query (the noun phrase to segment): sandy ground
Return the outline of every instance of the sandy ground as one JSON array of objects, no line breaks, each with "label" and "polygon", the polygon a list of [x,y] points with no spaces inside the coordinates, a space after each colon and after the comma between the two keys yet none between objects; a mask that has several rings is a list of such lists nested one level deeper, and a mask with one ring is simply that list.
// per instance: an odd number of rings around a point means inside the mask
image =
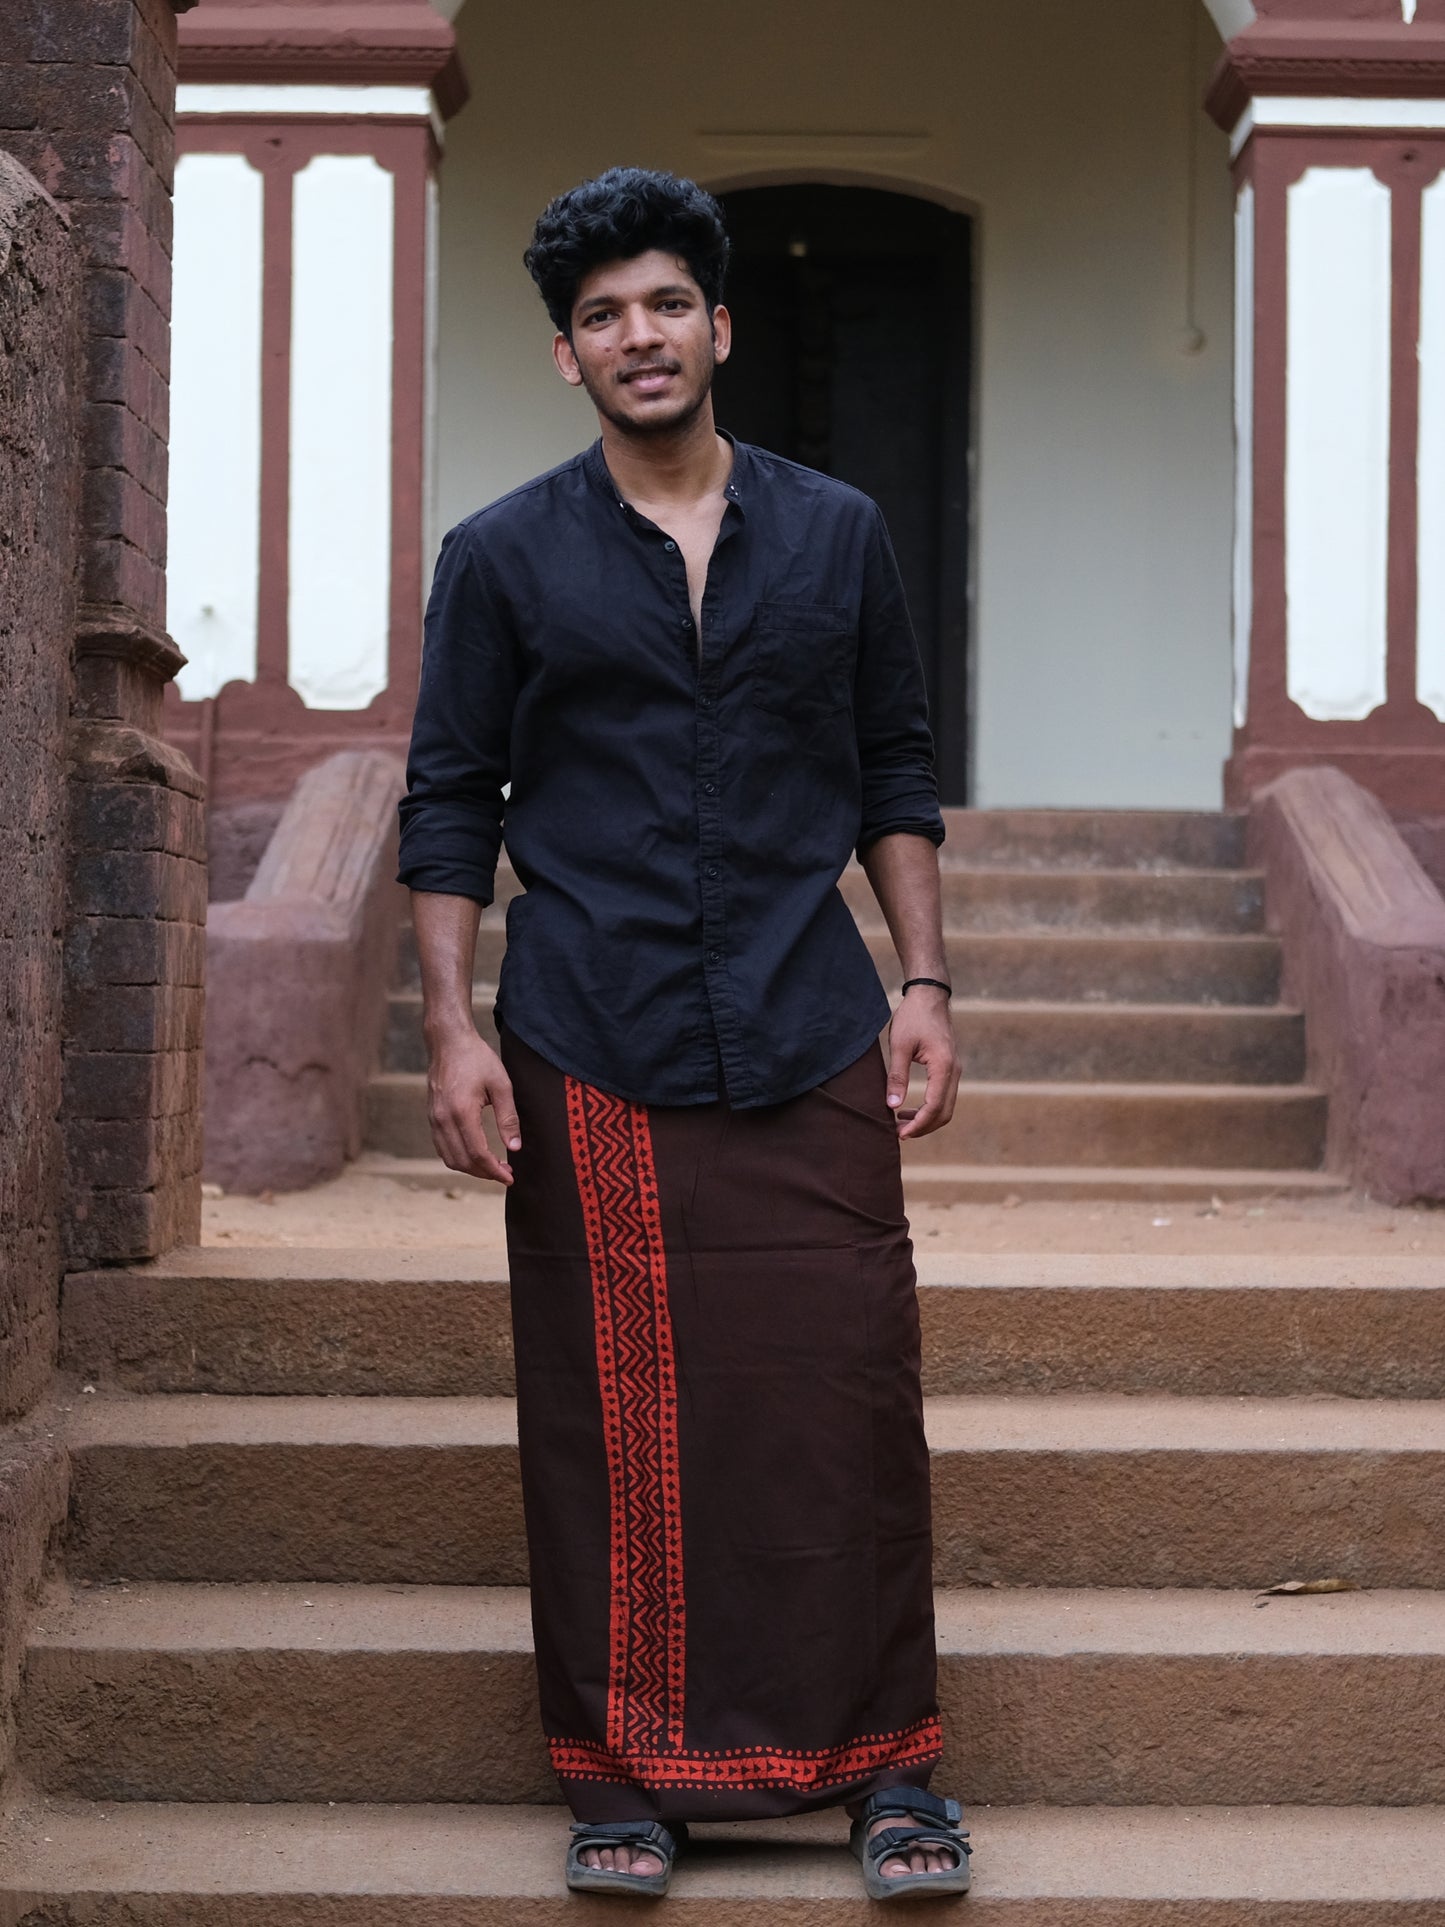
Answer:
[{"label": "sandy ground", "polygon": [[[1266,1199],[1247,1203],[1145,1202],[921,1205],[912,1212],[915,1241],[926,1252],[1273,1253],[1361,1255],[1391,1251],[1445,1254],[1445,1209],[1393,1209],[1350,1195],[1322,1199]],[[424,1188],[373,1175],[350,1173],[309,1190],[262,1199],[216,1195],[209,1185],[204,1203],[203,1243],[210,1245],[364,1246],[408,1249],[475,1245],[478,1250],[501,1251],[504,1241],[501,1194],[463,1180],[451,1191]]]}]

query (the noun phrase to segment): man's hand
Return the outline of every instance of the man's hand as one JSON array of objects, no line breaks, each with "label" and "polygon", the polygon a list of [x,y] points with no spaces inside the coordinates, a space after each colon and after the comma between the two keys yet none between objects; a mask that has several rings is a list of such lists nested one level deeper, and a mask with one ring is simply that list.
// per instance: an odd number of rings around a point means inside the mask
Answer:
[{"label": "man's hand", "polygon": [[492,1153],[483,1129],[483,1112],[490,1104],[501,1139],[508,1152],[521,1149],[519,1125],[511,1082],[497,1053],[468,1025],[440,1040],[429,1041],[428,1110],[434,1145],[443,1162],[451,1169],[510,1186],[515,1181],[510,1165]]},{"label": "man's hand", "polygon": [[492,1153],[483,1130],[483,1113],[490,1104],[503,1144],[510,1152],[522,1148],[513,1090],[500,1057],[478,1036],[472,1016],[473,967],[481,906],[471,898],[413,890],[411,900],[424,1002],[423,1028],[428,1052],[428,1113],[435,1149],[448,1168],[508,1185],[514,1181],[510,1165]]},{"label": "man's hand", "polygon": [[[890,1026],[887,1102],[898,1114],[900,1139],[922,1137],[946,1125],[953,1115],[961,1070],[947,993],[930,985],[919,985],[905,993]],[[916,1062],[926,1067],[927,1082],[924,1100],[916,1111],[903,1111],[911,1065]]]}]

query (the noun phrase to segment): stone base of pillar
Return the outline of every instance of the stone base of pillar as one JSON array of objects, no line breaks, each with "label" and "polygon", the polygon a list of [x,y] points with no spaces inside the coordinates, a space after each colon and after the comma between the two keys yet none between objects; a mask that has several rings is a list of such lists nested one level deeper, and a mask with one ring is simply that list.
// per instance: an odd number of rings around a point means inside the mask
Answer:
[{"label": "stone base of pillar", "polygon": [[1395,819],[1445,817],[1445,747],[1376,746],[1303,753],[1298,747],[1250,746],[1236,752],[1225,764],[1225,800],[1227,808],[1244,808],[1261,789],[1288,771],[1302,767],[1335,767],[1381,801]]}]

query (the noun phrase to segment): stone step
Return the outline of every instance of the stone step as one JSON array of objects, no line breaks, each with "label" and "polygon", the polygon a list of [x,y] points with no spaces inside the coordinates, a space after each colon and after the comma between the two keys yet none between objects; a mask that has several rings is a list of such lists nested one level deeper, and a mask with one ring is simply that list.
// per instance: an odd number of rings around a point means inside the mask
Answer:
[{"label": "stone step", "polygon": [[[1098,869],[1061,870],[972,868],[954,864],[943,867],[941,879],[945,926],[956,932],[1075,930],[1091,927],[1138,934],[1250,934],[1264,929],[1264,876],[1258,871]],[[877,924],[880,909],[864,871],[854,862],[844,871],[838,888],[859,920]],[[505,865],[497,872],[495,904],[483,912],[482,928],[495,932],[503,929],[505,907],[521,889],[516,877]],[[414,931],[408,922],[401,938],[400,981],[414,985],[417,975]]]},{"label": "stone step", "polygon": [[941,856],[944,863],[1007,868],[1102,868],[1165,872],[1176,869],[1238,869],[1244,865],[1246,819],[1242,814],[1156,810],[985,810],[949,808],[943,812],[946,834]]},{"label": "stone step", "polygon": [[1216,1198],[1223,1204],[1343,1195],[1352,1188],[1344,1177],[1321,1170],[1246,1170],[1198,1166],[999,1166],[945,1164],[905,1164],[905,1192],[910,1208],[970,1203],[1065,1201],[1093,1202],[1211,1203]]},{"label": "stone step", "polygon": [[[1224,870],[1141,871],[1136,869],[1016,870],[946,864],[940,873],[945,926],[956,933],[1099,929],[1138,934],[1250,934],[1264,928],[1264,873]],[[840,878],[840,891],[861,922],[877,922],[880,909],[864,871],[854,863]]]},{"label": "stone step", "polygon": [[[1060,1395],[931,1399],[927,1412],[933,1469],[936,1580],[943,1585],[1259,1587],[1290,1577],[1338,1576],[1372,1587],[1445,1587],[1445,1402]],[[521,1584],[526,1577],[512,1405],[503,1398],[77,1396],[65,1422],[72,1476],[68,1569],[75,1578]]]},{"label": "stone step", "polygon": [[[558,1799],[539,1726],[527,1595],[521,1588],[132,1585],[55,1591],[43,1602],[27,1644],[18,1764],[35,1787],[67,1797],[99,1800],[540,1802]],[[938,1780],[970,1805],[1405,1804],[1445,1803],[1445,1755],[1438,1743],[1439,1706],[1445,1694],[1445,1593],[1403,1591],[1269,1600],[1262,1610],[1251,1593],[1199,1591],[976,1591],[938,1595],[939,1692],[947,1745]]]},{"label": "stone step", "polygon": [[[1273,1005],[1279,996],[1280,960],[1278,941],[1266,935],[1140,935],[1046,931],[1031,933],[961,933],[955,930],[944,937],[950,978],[958,997],[1063,1002]],[[479,987],[496,983],[505,948],[505,933],[499,921],[483,921],[478,934],[475,981]],[[903,978],[890,937],[880,924],[863,932],[886,989],[896,992]]]},{"label": "stone step", "polygon": [[[1323,1091],[1304,1085],[1035,1083],[963,1083],[950,1124],[904,1146],[905,1166],[943,1164],[1118,1166],[1136,1165],[1309,1170],[1319,1165],[1324,1153],[1327,1100]],[[365,1140],[367,1149],[405,1158],[425,1158],[432,1150],[424,1077],[416,1073],[381,1073],[368,1083]]]},{"label": "stone step", "polygon": [[[1359,1257],[967,1254],[934,1256],[925,1248],[918,1257],[924,1384],[928,1394],[1162,1393],[1410,1399],[1445,1399],[1445,1272],[1433,1257]],[[505,1260],[465,1250],[422,1252],[211,1247],[173,1252],[152,1265],[71,1275],[62,1302],[61,1366],[79,1380],[137,1393],[394,1396],[506,1396],[514,1389]]]},{"label": "stone step", "polygon": [[[1286,1199],[1343,1195],[1351,1189],[1346,1178],[1321,1170],[1243,1170],[1221,1167],[967,1165],[906,1163],[903,1169],[908,1206],[1041,1201],[1148,1201],[1160,1204],[1194,1202],[1246,1203],[1258,1199]],[[350,1167],[360,1175],[385,1178],[412,1190],[468,1191],[480,1182],[445,1168],[435,1156],[408,1158],[367,1150]]]},{"label": "stone step", "polygon": [[[60,1805],[35,1801],[6,1812],[0,1875],[0,1923],[12,1927],[369,1927],[603,1927],[626,1914],[624,1901],[568,1895],[562,1880],[565,1822],[555,1807],[422,1806]],[[967,1914],[1006,1927],[1436,1927],[1445,1916],[1445,1812],[1436,1808],[993,1808],[969,1813],[975,1851]],[[877,1917],[845,1844],[846,1822],[831,1813],[781,1822],[700,1827],[674,1878],[665,1914],[680,1927],[868,1927]]]},{"label": "stone step", "polygon": [[[1280,1005],[1260,1007],[976,1000],[958,998],[951,1009],[966,1072],[972,1081],[1076,1081],[1283,1084],[1301,1081],[1306,1067],[1303,1013]],[[383,1069],[421,1074],[427,1067],[420,992],[403,990],[391,993]],[[475,1017],[483,1036],[496,1045],[491,986],[475,1002]]]}]

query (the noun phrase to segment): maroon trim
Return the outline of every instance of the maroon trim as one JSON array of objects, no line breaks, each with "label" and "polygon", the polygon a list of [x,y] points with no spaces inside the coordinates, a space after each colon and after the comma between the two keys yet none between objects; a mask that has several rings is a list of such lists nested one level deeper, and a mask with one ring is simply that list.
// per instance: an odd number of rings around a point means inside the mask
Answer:
[{"label": "maroon trim", "polygon": [[1233,128],[1250,100],[1259,95],[1434,97],[1445,93],[1445,23],[1420,17],[1407,28],[1396,9],[1392,20],[1259,20],[1227,44],[1216,65],[1205,96],[1206,109],[1226,131]]},{"label": "maroon trim", "polygon": [[243,0],[209,0],[206,6],[180,26],[180,77],[183,82],[209,81],[346,84],[419,84],[431,87],[443,118],[450,118],[465,103],[470,90],[456,50],[455,30],[424,0],[295,0],[289,5],[276,0],[244,5]]},{"label": "maroon trim", "polygon": [[[242,152],[264,175],[261,518],[257,680],[227,684],[216,696],[207,726],[214,773],[212,795],[220,803],[284,796],[305,770],[340,747],[406,748],[420,664],[423,551],[423,472],[425,429],[426,185],[438,153],[429,123],[410,118],[298,116],[273,119],[187,115],[177,131],[180,152]],[[387,687],[361,711],[309,710],[287,681],[292,182],[296,173],[318,154],[368,155],[393,174],[395,185],[391,554]],[[167,704],[167,733],[180,747],[201,752],[201,705],[175,696]]]},{"label": "maroon trim", "polygon": [[[1421,714],[1438,730],[1438,720],[1419,706],[1414,695],[1417,676],[1419,364],[1423,184],[1420,147],[1412,143],[1396,146],[1376,164],[1375,172],[1392,190],[1392,290],[1386,704],[1390,717]],[[1445,161],[1445,147],[1434,148],[1436,171]]]},{"label": "maroon trim", "polygon": [[1330,745],[1254,745],[1238,748],[1225,766],[1224,797],[1226,808],[1241,808],[1260,790],[1293,768],[1328,765],[1339,769],[1379,799],[1394,817],[1439,819],[1445,790],[1445,744],[1438,748],[1363,747],[1353,742]]},{"label": "maroon trim", "polygon": [[[1418,356],[1421,192],[1445,167],[1445,135],[1258,129],[1236,163],[1236,177],[1254,182],[1256,238],[1253,615],[1248,712],[1226,771],[1226,796],[1236,804],[1289,767],[1324,760],[1348,769],[1395,810],[1440,810],[1445,790],[1445,725],[1416,700]],[[1285,532],[1287,329],[1287,198],[1290,187],[1313,165],[1367,167],[1392,191],[1392,288],[1386,701],[1360,722],[1316,721],[1287,698]]]}]

